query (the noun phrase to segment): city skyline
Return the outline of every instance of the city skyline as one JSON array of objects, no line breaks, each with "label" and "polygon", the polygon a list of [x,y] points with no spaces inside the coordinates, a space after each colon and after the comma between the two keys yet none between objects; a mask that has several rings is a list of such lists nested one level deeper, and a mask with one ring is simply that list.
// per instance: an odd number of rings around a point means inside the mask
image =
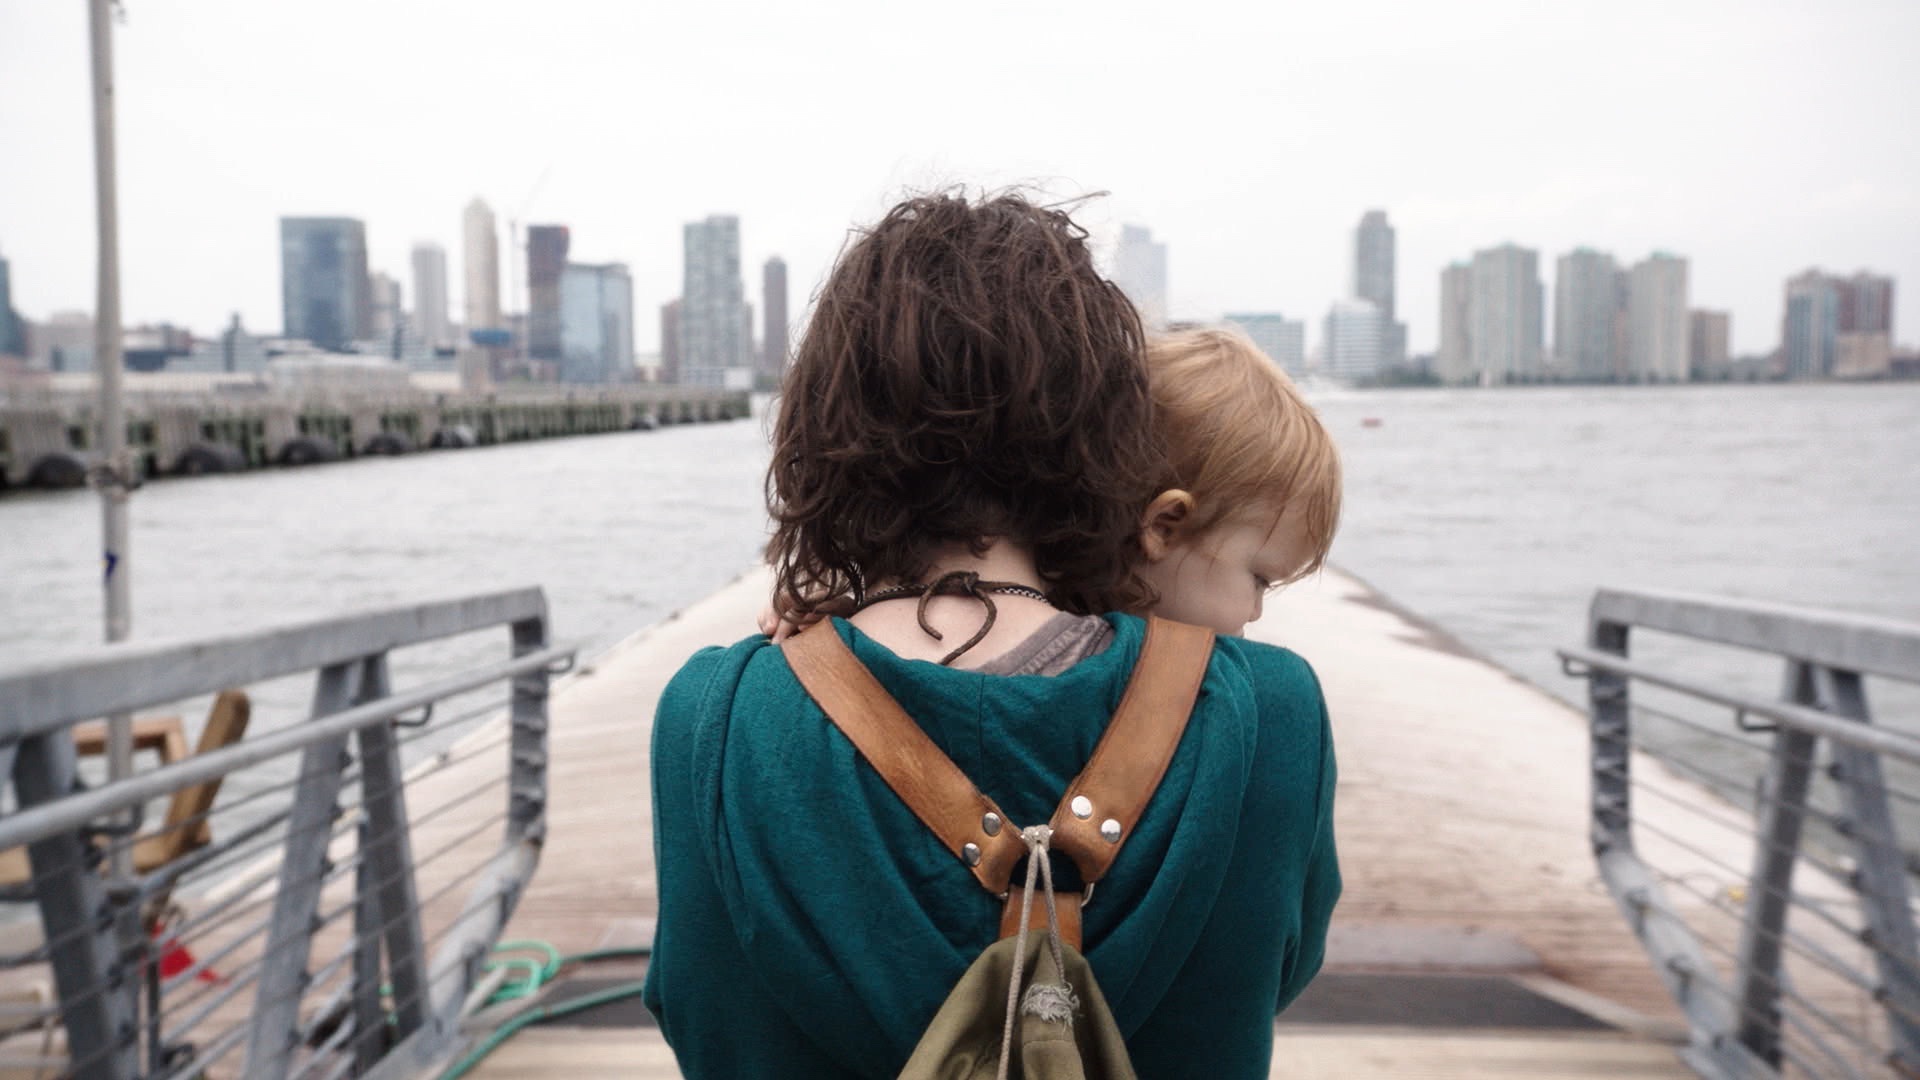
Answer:
[{"label": "city skyline", "polygon": [[[1635,259],[1654,249],[1689,253],[1692,292],[1731,312],[1737,354],[1774,344],[1782,279],[1810,265],[1920,280],[1920,148],[1887,134],[1909,126],[1899,43],[1920,38],[1920,8],[1856,0],[1819,9],[1710,0],[1675,10],[1628,3],[1574,13],[1510,2],[1423,6],[1359,2],[1328,10],[1235,12],[1235,35],[1160,34],[1163,20],[1069,6],[1033,14],[1016,42],[995,12],[953,29],[931,12],[862,8],[845,14],[879,36],[861,48],[794,12],[769,8],[743,32],[722,9],[468,5],[459,19],[410,3],[257,6],[210,0],[192,5],[134,5],[116,36],[126,319],[217,331],[236,310],[251,327],[278,321],[267,220],[330,213],[367,221],[374,265],[403,272],[414,240],[460,249],[460,206],[478,194],[507,222],[566,221],[584,238],[577,258],[632,266],[637,305],[650,308],[677,294],[679,224],[722,209],[753,223],[741,263],[755,268],[776,251],[787,260],[797,317],[847,233],[908,188],[1033,180],[1062,196],[1112,191],[1076,212],[1108,249],[1122,221],[1146,223],[1176,254],[1169,315],[1184,319],[1234,311],[1321,312],[1341,291],[1347,233],[1361,208],[1389,207],[1399,232],[1397,313],[1409,322],[1410,352],[1431,352],[1437,340],[1437,269],[1454,256],[1506,240],[1552,254],[1585,244]],[[0,0],[0,128],[25,168],[0,176],[0,246],[12,263],[15,307],[34,320],[92,305],[92,208],[83,10]],[[875,134],[821,161],[810,125],[771,125],[765,139],[720,139],[717,117],[753,114],[771,99],[796,115],[839,115],[851,85],[895,77],[929,89],[861,112],[857,123]],[[423,139],[420,125],[350,124],[350,153],[313,155],[317,133],[427,99],[455,101]],[[1146,51],[1159,77],[1115,82],[1105,57]],[[1208,152],[1197,160],[1140,139],[1167,129]],[[632,66],[631,41],[675,41],[658,63]],[[1278,67],[1256,45],[1282,31],[1297,49]],[[1090,85],[1106,88],[1112,108],[1071,109]],[[989,54],[1006,77],[985,85],[966,77]],[[1920,328],[1920,293],[1907,292],[1898,323]],[[763,165],[774,157],[811,162],[774,181]],[[493,77],[500,70],[541,72],[533,85]],[[657,168],[656,147],[699,167]],[[308,46],[289,52],[259,45],[296,36]],[[940,49],[907,48],[939,27]],[[377,78],[347,78],[340,56]],[[690,84],[710,90],[670,109]],[[1063,62],[1056,39],[1084,45]]]}]

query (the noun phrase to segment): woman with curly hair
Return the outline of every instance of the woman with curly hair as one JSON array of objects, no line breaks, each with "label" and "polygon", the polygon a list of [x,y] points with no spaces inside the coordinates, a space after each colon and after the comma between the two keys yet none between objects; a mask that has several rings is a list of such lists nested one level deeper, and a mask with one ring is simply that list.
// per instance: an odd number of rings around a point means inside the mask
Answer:
[{"label": "woman with curly hair", "polygon": [[[1140,319],[1119,289],[1096,272],[1082,231],[1065,212],[1020,196],[909,198],[852,241],[831,273],[782,389],[768,481],[777,605],[790,614],[851,613],[807,634],[832,633],[1008,821],[1044,822],[1099,743],[1142,654],[1147,624],[1126,613],[1154,596],[1153,569],[1181,544],[1157,488],[1177,473],[1157,438]],[[760,635],[692,657],[662,694],[654,727],[653,787],[660,916],[645,996],[687,1077],[896,1077],[949,990],[1002,931],[1003,899],[980,887],[978,847],[955,856],[804,689],[783,649]],[[1266,1076],[1274,1016],[1317,972],[1339,879],[1331,833],[1333,758],[1323,698],[1307,664],[1286,650],[1223,636],[1202,656],[1196,699],[1159,783],[1078,916],[1077,935],[1140,1076]],[[1064,892],[1079,891],[1072,864],[1052,859]]]}]

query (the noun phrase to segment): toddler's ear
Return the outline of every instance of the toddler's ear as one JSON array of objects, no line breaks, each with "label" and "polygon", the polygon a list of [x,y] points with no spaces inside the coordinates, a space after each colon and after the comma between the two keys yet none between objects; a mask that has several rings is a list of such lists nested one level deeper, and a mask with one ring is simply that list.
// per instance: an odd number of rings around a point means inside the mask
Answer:
[{"label": "toddler's ear", "polygon": [[1161,493],[1151,500],[1141,518],[1140,546],[1148,562],[1160,562],[1169,552],[1172,544],[1181,539],[1195,508],[1195,499],[1182,489],[1170,489]]}]

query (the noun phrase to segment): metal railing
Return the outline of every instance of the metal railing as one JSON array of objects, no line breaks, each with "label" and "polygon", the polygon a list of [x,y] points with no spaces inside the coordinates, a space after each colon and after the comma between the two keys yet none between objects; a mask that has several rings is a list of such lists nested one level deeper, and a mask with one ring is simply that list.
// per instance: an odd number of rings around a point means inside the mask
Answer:
[{"label": "metal railing", "polygon": [[[1591,606],[1588,646],[1558,650],[1568,673],[1588,679],[1591,728],[1591,838],[1601,876],[1691,1026],[1686,1063],[1708,1078],[1920,1076],[1920,969],[1911,886],[1920,856],[1900,838],[1920,813],[1920,737],[1875,723],[1865,688],[1870,676],[1897,694],[1920,682],[1920,625],[1892,620],[1676,593],[1612,590],[1598,591]],[[1732,691],[1727,680],[1701,676],[1702,663],[1672,664],[1629,657],[1629,636],[1634,630],[1657,631],[1662,648],[1728,646],[1743,659],[1771,653],[1785,665],[1779,696]],[[1657,765],[1635,757],[1651,729],[1675,732],[1693,744],[1689,751],[1666,746]]]},{"label": "metal railing", "polygon": [[[0,1074],[79,1078],[409,1076],[456,1047],[459,1020],[482,977],[483,965],[535,868],[545,828],[547,699],[550,678],[571,661],[573,649],[550,645],[544,594],[525,589],[309,622],[193,643],[120,645],[0,673],[0,777],[11,778],[9,812],[0,817],[0,857],[25,849],[28,877],[0,908]],[[238,740],[114,782],[87,784],[71,728],[93,718],[189,704],[217,692],[227,706],[243,691],[307,672],[315,678],[310,709],[290,706],[282,724],[260,716]],[[210,783],[224,784],[207,808],[186,816],[154,814],[155,801]],[[178,833],[188,837],[120,879],[110,872],[116,850],[144,851]],[[394,655],[404,671],[456,672],[409,687],[391,686]],[[471,636],[501,630],[507,639],[501,659],[469,660],[493,650]]]}]

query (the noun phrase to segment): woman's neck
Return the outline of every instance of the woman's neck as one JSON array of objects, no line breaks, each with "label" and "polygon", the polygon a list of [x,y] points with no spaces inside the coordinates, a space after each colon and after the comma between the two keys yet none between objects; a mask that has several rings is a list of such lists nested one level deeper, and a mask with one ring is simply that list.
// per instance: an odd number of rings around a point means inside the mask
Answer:
[{"label": "woman's neck", "polygon": [[[942,634],[939,640],[927,635],[918,622],[918,603],[913,598],[882,602],[861,610],[850,619],[856,627],[900,656],[916,659],[937,660],[979,630],[987,612],[981,600],[964,596],[938,596],[927,603],[927,621]],[[966,544],[950,544],[935,551],[922,577],[915,581],[878,581],[868,583],[868,595],[893,586],[926,584],[955,571],[977,572],[981,581],[1010,583],[1046,589],[1030,549],[996,537],[978,555]],[[1057,613],[1049,604],[1016,594],[993,595],[997,616],[988,635],[953,664],[966,669],[986,662],[1025,640]]]}]

